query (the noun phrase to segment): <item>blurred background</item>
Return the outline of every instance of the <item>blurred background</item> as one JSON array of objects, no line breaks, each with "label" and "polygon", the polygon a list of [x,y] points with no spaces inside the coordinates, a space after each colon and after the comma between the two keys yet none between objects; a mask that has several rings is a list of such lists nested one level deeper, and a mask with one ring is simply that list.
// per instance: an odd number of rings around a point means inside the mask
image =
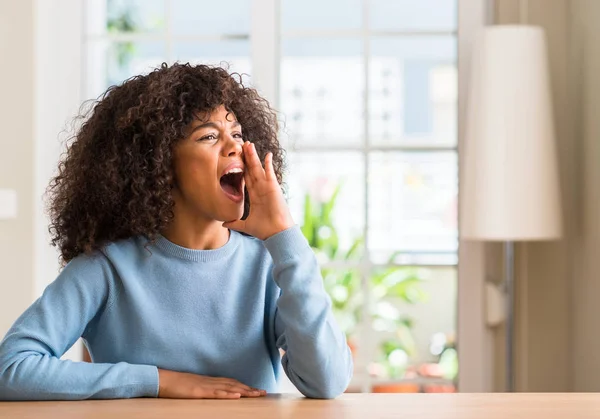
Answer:
[{"label": "blurred background", "polygon": [[[516,244],[515,381],[517,391],[599,391],[600,383],[600,338],[594,325],[600,316],[600,281],[595,251],[600,243],[600,228],[595,218],[600,188],[600,126],[594,114],[600,105],[600,31],[595,24],[600,18],[600,0],[573,0],[489,0],[230,0],[226,3],[198,0],[0,0],[0,124],[0,335],[4,335],[12,323],[58,273],[57,251],[50,247],[42,197],[82,101],[97,98],[108,87],[167,62],[205,63],[225,66],[266,97],[279,112],[282,142],[287,148],[288,168],[285,185],[294,217],[317,254],[335,314],[348,339],[355,361],[355,374],[349,392],[419,392],[500,391],[504,389],[505,340],[503,321],[492,321],[489,291],[502,282],[502,248],[499,244],[460,241],[458,201],[470,71],[474,44],[484,25],[522,23],[524,10],[529,24],[539,25],[546,30],[562,195],[564,233],[561,241]],[[84,350],[79,342],[64,357],[81,361]],[[294,391],[284,379],[281,391]]]}]

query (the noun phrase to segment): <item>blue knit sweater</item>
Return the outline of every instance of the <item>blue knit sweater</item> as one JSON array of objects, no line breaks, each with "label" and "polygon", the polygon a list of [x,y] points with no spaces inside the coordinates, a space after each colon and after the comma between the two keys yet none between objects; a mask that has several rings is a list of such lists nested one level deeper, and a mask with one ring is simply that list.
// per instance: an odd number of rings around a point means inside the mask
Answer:
[{"label": "blue knit sweater", "polygon": [[[71,261],[37,301],[16,321],[0,345],[0,400],[69,400],[97,398],[157,397],[159,387],[158,368],[204,375],[234,378],[250,386],[274,392],[281,365],[292,382],[306,397],[333,398],[345,390],[352,374],[352,358],[344,337],[333,318],[314,254],[297,226],[262,241],[232,231],[226,245],[216,250],[192,250],[178,246],[162,237],[153,245],[144,236],[117,242],[90,256],[80,256]],[[81,336],[89,350],[94,363],[73,362],[59,359]],[[279,348],[286,352],[281,358]]]}]

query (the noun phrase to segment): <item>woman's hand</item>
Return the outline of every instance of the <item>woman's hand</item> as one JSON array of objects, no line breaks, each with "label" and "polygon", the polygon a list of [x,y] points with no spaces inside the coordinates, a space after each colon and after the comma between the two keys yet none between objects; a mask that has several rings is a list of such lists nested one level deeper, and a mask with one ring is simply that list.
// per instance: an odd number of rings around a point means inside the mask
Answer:
[{"label": "woman's hand", "polygon": [[250,200],[250,211],[246,220],[239,220],[223,223],[225,227],[246,233],[259,239],[264,240],[293,226],[294,223],[274,171],[272,160],[272,153],[268,153],[265,159],[265,167],[263,168],[253,143],[246,142],[243,146],[243,151],[245,159],[245,166],[244,177]]},{"label": "woman's hand", "polygon": [[236,380],[228,378],[220,378],[197,375],[189,373],[184,373],[167,370],[159,369],[159,398],[190,399],[238,399],[241,397],[260,397],[266,395],[266,391],[252,388]]}]

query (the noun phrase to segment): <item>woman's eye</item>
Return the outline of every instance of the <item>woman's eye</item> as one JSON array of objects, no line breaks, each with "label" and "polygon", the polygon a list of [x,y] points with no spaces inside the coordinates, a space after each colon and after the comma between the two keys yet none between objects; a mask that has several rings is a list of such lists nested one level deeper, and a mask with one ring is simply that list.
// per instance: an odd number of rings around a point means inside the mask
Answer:
[{"label": "woman's eye", "polygon": [[240,133],[235,133],[234,132],[233,137],[237,139],[242,139],[243,137],[244,136]]},{"label": "woman's eye", "polygon": [[208,134],[200,138],[200,141],[202,141],[209,140],[207,141],[215,140],[217,139],[216,135],[212,134]]}]

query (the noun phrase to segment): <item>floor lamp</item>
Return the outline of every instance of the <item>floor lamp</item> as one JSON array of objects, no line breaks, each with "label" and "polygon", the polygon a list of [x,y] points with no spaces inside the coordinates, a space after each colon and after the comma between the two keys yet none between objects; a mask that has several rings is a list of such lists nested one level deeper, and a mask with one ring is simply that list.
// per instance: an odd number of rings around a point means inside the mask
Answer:
[{"label": "floor lamp", "polygon": [[532,26],[510,26],[491,26],[484,29],[476,47],[470,79],[464,152],[464,165],[461,189],[460,235],[463,240],[504,241],[505,253],[504,281],[506,313],[506,391],[514,391],[514,241],[550,240],[560,238],[562,229],[560,197],[552,109],[552,105],[544,29]]}]

